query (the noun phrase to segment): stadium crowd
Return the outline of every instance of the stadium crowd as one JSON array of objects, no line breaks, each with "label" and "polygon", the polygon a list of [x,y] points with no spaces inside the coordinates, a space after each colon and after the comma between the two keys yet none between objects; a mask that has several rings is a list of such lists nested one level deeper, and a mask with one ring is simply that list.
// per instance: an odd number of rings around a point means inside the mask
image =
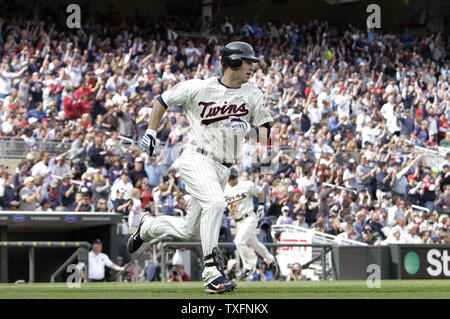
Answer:
[{"label": "stadium crowd", "polygon": [[[23,141],[29,152],[11,174],[5,166],[0,171],[0,203],[3,210],[119,212],[134,226],[140,213],[185,215],[188,196],[173,164],[189,129],[189,124],[181,106],[174,106],[167,111],[158,130],[159,151],[149,159],[136,146],[146,129],[154,98],[179,82],[194,78],[221,77],[220,50],[228,41],[241,40],[251,43],[260,60],[250,81],[264,92],[266,105],[275,121],[272,139],[279,141],[281,148],[275,160],[279,161],[278,170],[272,174],[262,174],[250,159],[258,145],[250,138],[246,139],[239,166],[242,179],[250,179],[265,189],[267,214],[276,224],[291,224],[374,245],[393,243],[450,243],[450,133],[447,126],[450,116],[450,100],[449,39],[439,33],[416,36],[406,30],[401,34],[362,30],[351,25],[341,28],[314,19],[306,24],[241,21],[226,18],[216,23],[208,19],[202,23],[194,23],[197,32],[208,32],[207,38],[181,37],[178,32],[189,28],[188,22],[179,18],[149,19],[138,14],[134,20],[120,23],[120,13],[110,14],[108,19],[89,17],[81,29],[69,29],[54,22],[51,15],[35,4],[23,15],[6,15],[0,18],[0,86],[1,136],[14,148],[14,141]],[[38,143],[53,142],[58,152],[36,151]]]}]

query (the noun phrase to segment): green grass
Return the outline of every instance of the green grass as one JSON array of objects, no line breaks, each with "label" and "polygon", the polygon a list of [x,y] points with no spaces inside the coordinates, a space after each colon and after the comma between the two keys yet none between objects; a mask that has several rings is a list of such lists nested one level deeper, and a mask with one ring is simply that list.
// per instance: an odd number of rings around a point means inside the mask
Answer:
[{"label": "green grass", "polygon": [[116,298],[131,299],[195,299],[206,298],[211,299],[216,298],[223,299],[227,298],[238,299],[314,299],[318,298],[323,299],[355,298],[360,299],[372,298],[382,299],[387,298],[414,299],[441,298],[450,299],[450,280],[383,280],[379,289],[369,289],[364,281],[280,282],[239,282],[238,287],[234,292],[221,295],[205,295],[202,282],[163,283],[157,282],[121,283],[117,282],[105,283],[83,283],[79,289],[67,287],[65,283],[0,284],[0,299],[31,299],[35,298],[42,299],[49,298],[62,299],[93,298],[112,299]]}]

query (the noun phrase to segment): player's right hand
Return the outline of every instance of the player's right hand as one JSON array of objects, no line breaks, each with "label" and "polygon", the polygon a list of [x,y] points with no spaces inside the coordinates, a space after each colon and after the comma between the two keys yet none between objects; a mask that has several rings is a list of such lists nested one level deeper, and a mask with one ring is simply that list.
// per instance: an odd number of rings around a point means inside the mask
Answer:
[{"label": "player's right hand", "polygon": [[156,142],[156,131],[149,129],[147,129],[144,135],[141,140],[140,145],[141,150],[147,153],[149,155],[147,156],[152,156],[155,148]]}]

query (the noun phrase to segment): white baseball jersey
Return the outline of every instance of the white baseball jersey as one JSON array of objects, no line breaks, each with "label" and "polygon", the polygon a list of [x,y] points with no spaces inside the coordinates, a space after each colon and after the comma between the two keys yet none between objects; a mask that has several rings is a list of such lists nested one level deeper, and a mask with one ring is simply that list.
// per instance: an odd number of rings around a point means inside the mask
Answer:
[{"label": "white baseball jersey", "polygon": [[215,76],[204,80],[194,79],[181,82],[157,98],[160,103],[166,107],[182,104],[190,125],[189,142],[195,148],[199,147],[205,151],[212,154],[219,159],[225,162],[233,162],[239,153],[241,144],[245,134],[237,134],[230,128],[223,125],[230,116],[240,117],[255,126],[260,126],[268,122],[272,123],[273,119],[265,107],[263,93],[255,85],[247,83],[238,88],[230,88],[225,85]]},{"label": "white baseball jersey", "polygon": [[225,188],[224,193],[225,199],[229,205],[234,204],[236,205],[236,211],[234,215],[233,213],[233,218],[238,219],[242,218],[245,214],[249,214],[254,211],[253,196],[257,196],[263,189],[250,181],[239,181],[236,185],[232,187],[231,185],[227,184]]}]

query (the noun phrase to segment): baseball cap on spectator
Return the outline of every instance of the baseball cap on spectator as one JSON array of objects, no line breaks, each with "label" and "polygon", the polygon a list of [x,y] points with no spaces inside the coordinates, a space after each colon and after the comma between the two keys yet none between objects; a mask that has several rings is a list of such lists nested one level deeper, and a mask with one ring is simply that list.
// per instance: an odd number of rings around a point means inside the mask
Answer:
[{"label": "baseball cap on spectator", "polygon": [[92,245],[97,244],[102,244],[102,241],[100,239],[96,239],[92,241]]},{"label": "baseball cap on spectator", "polygon": [[125,189],[121,187],[120,186],[117,190],[118,194],[120,192],[121,193],[125,193]]},{"label": "baseball cap on spectator", "polygon": [[363,229],[362,233],[365,235],[366,234],[372,234],[372,233],[371,229],[365,228],[367,229]]},{"label": "baseball cap on spectator", "polygon": [[63,174],[62,178],[63,180],[66,179],[73,177],[70,175],[72,174],[66,173],[64,174]]},{"label": "baseball cap on spectator", "polygon": [[129,171],[125,169],[124,171],[123,169],[121,175],[129,175]]},{"label": "baseball cap on spectator", "polygon": [[142,163],[143,161],[142,157],[138,157],[135,159],[135,163]]},{"label": "baseball cap on spectator", "polygon": [[443,168],[450,168],[450,165],[449,164],[445,164],[444,163]]},{"label": "baseball cap on spectator", "polygon": [[289,211],[289,207],[287,206],[283,206],[281,210],[282,212],[287,211]]}]

